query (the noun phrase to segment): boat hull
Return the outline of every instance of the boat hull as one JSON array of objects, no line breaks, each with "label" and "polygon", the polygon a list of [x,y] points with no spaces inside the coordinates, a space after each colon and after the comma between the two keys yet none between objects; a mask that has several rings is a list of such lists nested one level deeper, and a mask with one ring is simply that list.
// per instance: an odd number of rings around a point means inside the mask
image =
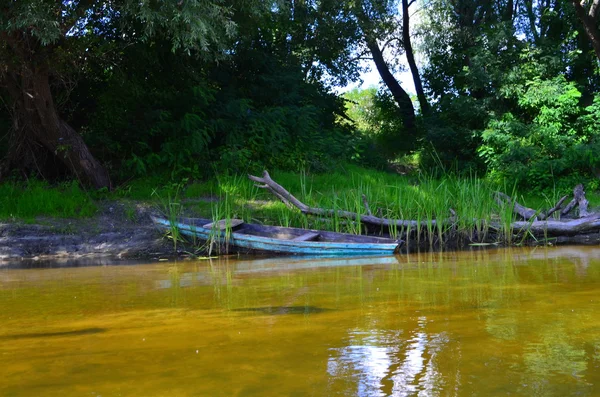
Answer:
[{"label": "boat hull", "polygon": [[[185,222],[172,222],[163,218],[153,217],[155,224],[164,229],[177,228],[181,234],[203,241],[215,240],[215,236],[218,236],[219,244],[226,247],[227,251],[244,252],[254,251],[261,252],[296,255],[335,256],[374,255],[392,255],[398,252],[400,243],[390,239],[371,237],[362,237],[365,241],[360,241],[361,237],[342,233],[320,232],[332,239],[339,240],[346,238],[352,240],[348,242],[340,241],[297,241],[261,235],[248,234],[234,231],[227,234],[223,231],[217,231]],[[280,231],[276,234],[311,232],[319,233],[319,231],[290,228],[264,227],[270,231]],[[253,225],[254,230],[259,226]]]}]

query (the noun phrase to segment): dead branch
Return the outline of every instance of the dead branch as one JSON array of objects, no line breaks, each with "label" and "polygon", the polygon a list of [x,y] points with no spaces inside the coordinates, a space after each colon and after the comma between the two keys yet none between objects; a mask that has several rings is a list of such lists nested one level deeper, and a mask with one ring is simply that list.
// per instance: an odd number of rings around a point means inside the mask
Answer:
[{"label": "dead branch", "polygon": [[585,196],[584,188],[582,184],[578,184],[574,189],[574,197],[561,213],[561,215],[565,215],[569,213],[575,206],[579,206],[579,217],[581,218],[586,217],[591,214],[587,210],[587,209],[589,203]]},{"label": "dead branch", "polygon": [[[267,171],[264,171],[262,177],[248,175],[249,179],[257,183],[255,186],[266,189],[285,203],[289,203],[300,210],[302,213],[310,215],[331,217],[335,216],[377,226],[413,227],[423,227],[428,225],[428,222],[420,222],[412,220],[394,220],[378,217],[371,215],[361,215],[353,212],[341,210],[334,210],[308,206],[299,200],[284,188],[272,179]],[[432,219],[431,224],[435,226],[438,222]]]},{"label": "dead branch", "polygon": [[522,206],[518,202],[511,199],[511,197],[501,192],[496,192],[496,198],[495,196],[496,201],[499,205],[512,204],[513,206],[513,212],[521,216],[524,220],[528,221],[532,219],[536,221],[538,220],[538,212],[530,208]]},{"label": "dead branch", "polygon": [[515,201],[509,196],[504,193],[500,192],[496,192],[496,201],[499,205],[512,204],[513,206],[513,211],[520,216],[526,221],[531,221],[532,219],[535,221],[541,220],[540,221],[548,219],[552,214],[560,209],[563,203],[569,196],[564,196],[556,203],[554,207],[545,212],[539,212],[533,209],[524,206]]},{"label": "dead branch", "polygon": [[569,197],[565,195],[558,201],[554,207],[550,209],[544,214],[544,218],[542,219],[548,219],[552,214],[560,209],[563,203],[563,202]]},{"label": "dead branch", "polygon": [[584,185],[580,184],[575,187],[574,192],[574,197],[577,201],[577,202],[579,209],[579,216],[580,218],[587,217],[589,214],[588,210],[587,210],[589,203],[585,196]]}]

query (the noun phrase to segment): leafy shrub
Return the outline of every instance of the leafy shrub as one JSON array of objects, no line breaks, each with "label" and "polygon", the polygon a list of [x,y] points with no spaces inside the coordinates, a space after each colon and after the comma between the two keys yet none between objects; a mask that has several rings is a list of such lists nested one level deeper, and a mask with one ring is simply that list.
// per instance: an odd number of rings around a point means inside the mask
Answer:
[{"label": "leafy shrub", "polygon": [[[191,178],[198,179],[213,174],[214,170],[239,172],[263,167],[291,170],[309,169],[315,171],[324,171],[341,158],[348,156],[352,130],[336,123],[336,114],[341,114],[342,102],[334,95],[327,92],[319,82],[306,82],[300,69],[288,65],[262,48],[252,52],[252,62],[243,58],[245,53],[237,53],[216,65],[199,59],[178,56],[168,51],[150,50],[141,45],[138,49],[130,48],[126,52],[130,69],[107,74],[96,100],[96,108],[87,127],[87,141],[120,179],[157,173],[170,173],[172,179]],[[143,67],[136,67],[140,58],[145,60]],[[150,57],[157,51],[161,57]]]},{"label": "leafy shrub", "polygon": [[487,165],[491,176],[495,178],[509,178],[521,186],[541,190],[554,186],[558,180],[568,180],[571,186],[591,179],[593,169],[600,165],[600,156],[597,155],[600,141],[597,117],[600,111],[600,103],[597,99],[591,107],[584,108],[579,105],[581,94],[574,83],[566,81],[563,76],[547,80],[537,79],[529,81],[525,89],[520,92],[508,90],[504,93],[508,96],[517,96],[518,107],[513,111],[491,119],[482,135],[483,143],[478,152]]},{"label": "leafy shrub", "polygon": [[488,117],[485,107],[473,98],[464,96],[443,99],[436,106],[437,112],[425,119],[423,127],[425,131],[420,154],[422,168],[432,172],[438,169],[462,172],[480,171],[484,168],[477,154],[477,149],[481,142],[479,131],[482,130]]}]

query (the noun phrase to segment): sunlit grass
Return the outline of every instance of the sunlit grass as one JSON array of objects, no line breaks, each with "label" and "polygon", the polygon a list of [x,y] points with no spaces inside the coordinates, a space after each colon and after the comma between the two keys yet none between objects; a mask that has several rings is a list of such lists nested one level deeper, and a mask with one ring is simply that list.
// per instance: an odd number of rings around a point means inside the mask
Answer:
[{"label": "sunlit grass", "polygon": [[0,219],[20,219],[31,220],[39,216],[43,216],[67,218],[75,218],[90,217],[96,213],[97,207],[91,198],[75,181],[54,186],[42,181],[32,179],[27,182],[7,182],[0,185]]},{"label": "sunlit grass", "polygon": [[[349,211],[364,216],[370,213],[374,216],[396,220],[411,220],[419,222],[416,226],[394,226],[384,231],[395,237],[414,237],[417,242],[441,245],[453,238],[475,243],[485,241],[490,234],[489,225],[499,221],[503,215],[510,215],[510,220],[514,219],[512,213],[503,213],[494,200],[494,192],[499,188],[475,176],[467,177],[457,177],[451,174],[438,179],[428,175],[418,175],[410,177],[349,166],[345,171],[317,175],[280,172],[272,172],[272,178],[303,202],[312,207],[334,210],[334,215],[329,219],[307,216],[295,208],[288,208],[267,191],[256,187],[246,176],[218,176],[219,183],[209,182],[205,185],[198,184],[190,186],[185,196],[190,197],[189,192],[210,192],[220,203],[227,202],[229,206],[218,213],[220,218],[235,217],[249,222],[296,227],[320,229],[359,234],[366,233],[365,226],[359,221],[348,219],[338,215],[338,211]],[[195,206],[196,211],[214,219],[216,214],[206,212],[206,203]],[[509,229],[505,235],[513,233]]]},{"label": "sunlit grass", "polygon": [[[336,231],[356,234],[384,232],[394,237],[437,246],[459,240],[467,244],[494,241],[510,244],[520,243],[522,235],[516,238],[520,231],[510,229],[516,218],[511,205],[498,205],[494,199],[494,192],[501,191],[515,198],[523,205],[540,210],[551,208],[564,195],[573,192],[554,190],[541,195],[527,192],[519,193],[508,181],[501,186],[474,175],[459,176],[447,174],[440,177],[417,172],[407,176],[346,165],[333,172],[317,174],[272,171],[271,177],[308,206],[334,210],[335,214],[330,219],[304,215],[297,208],[289,208],[267,191],[258,187],[244,175],[217,175],[209,181],[171,181],[151,176],[123,183],[113,192],[86,192],[74,182],[53,187],[43,182],[7,183],[0,185],[0,218],[32,219],[37,216],[74,217],[91,216],[96,210],[95,201],[106,199],[131,199],[153,202],[173,221],[184,213],[216,220],[241,219],[246,222]],[[387,219],[417,221],[416,225],[395,225],[383,231],[371,227],[367,229],[362,222],[339,216],[338,211],[351,211],[361,216],[370,215]],[[586,191],[592,209],[600,203],[600,195]],[[174,230],[174,246],[181,237]],[[230,235],[231,229],[226,227],[225,236]]]}]

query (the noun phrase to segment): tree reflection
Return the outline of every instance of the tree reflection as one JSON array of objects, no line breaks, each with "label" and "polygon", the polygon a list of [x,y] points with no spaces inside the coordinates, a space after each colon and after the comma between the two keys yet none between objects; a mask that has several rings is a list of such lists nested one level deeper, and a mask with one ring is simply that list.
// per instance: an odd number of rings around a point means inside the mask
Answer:
[{"label": "tree reflection", "polygon": [[527,389],[532,391],[537,395],[547,395],[556,394],[556,386],[549,378],[563,375],[572,385],[585,386],[586,382],[581,378],[587,367],[585,350],[581,347],[577,347],[573,340],[573,335],[569,335],[562,325],[552,324],[540,329],[538,342],[525,343],[523,358],[526,369],[522,385],[527,385]]}]

